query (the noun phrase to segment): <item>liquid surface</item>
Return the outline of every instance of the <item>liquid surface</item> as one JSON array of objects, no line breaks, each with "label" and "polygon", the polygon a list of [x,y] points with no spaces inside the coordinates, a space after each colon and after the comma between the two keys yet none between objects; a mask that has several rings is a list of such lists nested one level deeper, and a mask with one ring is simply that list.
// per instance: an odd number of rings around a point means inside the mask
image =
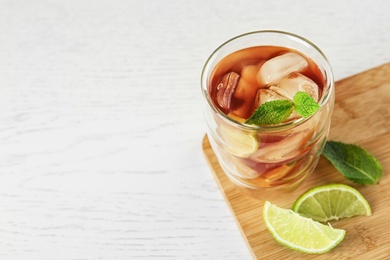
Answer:
[{"label": "liquid surface", "polygon": [[[253,113],[256,108],[265,102],[280,99],[291,99],[296,90],[308,92],[317,101],[320,99],[324,83],[321,72],[317,65],[310,59],[302,54],[288,48],[273,46],[259,46],[245,49],[238,51],[227,56],[215,67],[211,75],[209,85],[209,92],[214,104],[219,110],[235,119],[248,119]],[[296,114],[289,119],[296,118]]]}]

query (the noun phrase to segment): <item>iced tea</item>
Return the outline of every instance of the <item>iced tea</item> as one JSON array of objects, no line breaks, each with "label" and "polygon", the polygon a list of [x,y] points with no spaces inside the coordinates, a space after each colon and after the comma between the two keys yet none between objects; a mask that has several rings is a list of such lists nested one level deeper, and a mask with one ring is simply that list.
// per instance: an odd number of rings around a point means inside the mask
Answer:
[{"label": "iced tea", "polygon": [[[281,32],[268,31],[252,33],[237,37],[221,46],[210,58],[206,64],[202,76],[202,83],[203,93],[206,101],[204,110],[207,123],[209,140],[222,168],[231,180],[240,185],[252,188],[277,187],[295,187],[300,183],[313,171],[326,140],[330,124],[330,116],[333,108],[334,96],[332,75],[328,62],[320,50],[309,42],[297,36]],[[254,112],[258,107],[267,102],[277,100],[292,100],[296,92],[305,92],[320,105],[320,110],[308,118],[303,118],[294,111],[283,123],[271,125],[250,125],[245,122]]]}]

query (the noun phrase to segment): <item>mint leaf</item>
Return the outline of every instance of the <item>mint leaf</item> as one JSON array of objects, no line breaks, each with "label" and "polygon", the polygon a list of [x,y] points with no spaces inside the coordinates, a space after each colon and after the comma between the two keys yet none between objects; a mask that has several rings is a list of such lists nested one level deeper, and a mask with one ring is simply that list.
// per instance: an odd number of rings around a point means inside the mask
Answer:
[{"label": "mint leaf", "polygon": [[289,117],[293,110],[294,104],[289,100],[276,100],[270,101],[265,103],[258,107],[250,118],[246,120],[245,124],[266,125],[270,125],[282,123],[284,121]]},{"label": "mint leaf", "polygon": [[298,92],[294,95],[293,99],[295,107],[296,112],[301,116],[305,118],[309,117],[315,113],[317,112],[320,107],[320,106],[308,93],[304,92]]},{"label": "mint leaf", "polygon": [[347,144],[340,142],[331,141],[327,141],[322,153],[335,167],[345,178],[359,184],[377,184],[382,175],[382,167],[378,160],[363,148],[359,146],[352,144]]}]

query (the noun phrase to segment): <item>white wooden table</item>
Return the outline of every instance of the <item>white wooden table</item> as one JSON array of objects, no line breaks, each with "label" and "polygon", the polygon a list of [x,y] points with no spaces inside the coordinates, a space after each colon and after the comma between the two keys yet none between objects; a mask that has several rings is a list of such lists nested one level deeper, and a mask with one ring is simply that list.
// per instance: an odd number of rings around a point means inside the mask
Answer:
[{"label": "white wooden table", "polygon": [[292,2],[287,0],[259,1],[204,1],[66,0],[0,0],[0,260],[49,259],[247,259],[251,256],[231,214],[203,158],[201,143],[205,128],[200,107],[200,73],[205,60],[218,45],[236,35],[254,30],[273,29],[290,31],[310,39],[325,52],[333,66],[336,80],[355,74],[390,61],[390,0],[345,1],[341,0]]}]

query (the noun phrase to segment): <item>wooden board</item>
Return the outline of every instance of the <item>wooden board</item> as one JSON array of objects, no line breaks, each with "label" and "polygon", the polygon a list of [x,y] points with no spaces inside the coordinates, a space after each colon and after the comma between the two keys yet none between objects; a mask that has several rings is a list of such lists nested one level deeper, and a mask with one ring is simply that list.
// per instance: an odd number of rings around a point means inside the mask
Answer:
[{"label": "wooden board", "polygon": [[336,83],[336,99],[332,121],[332,125],[329,139],[358,144],[370,151],[381,163],[383,167],[383,176],[379,184],[364,186],[355,184],[343,178],[327,160],[321,157],[318,165],[314,172],[303,185],[293,192],[288,194],[267,194],[267,199],[280,207],[290,208],[297,197],[309,188],[322,184],[333,183],[344,183],[356,188],[363,194],[372,207],[373,215],[369,217],[355,217],[332,222],[333,226],[347,231],[344,241],[328,253],[321,255],[310,255],[294,251],[278,244],[273,238],[263,222],[262,217],[263,200],[256,199],[234,186],[221,169],[210,146],[207,136],[203,139],[203,149],[209,165],[222,192],[255,259],[357,259],[390,259],[390,171],[390,63],[381,66],[340,81]]}]

